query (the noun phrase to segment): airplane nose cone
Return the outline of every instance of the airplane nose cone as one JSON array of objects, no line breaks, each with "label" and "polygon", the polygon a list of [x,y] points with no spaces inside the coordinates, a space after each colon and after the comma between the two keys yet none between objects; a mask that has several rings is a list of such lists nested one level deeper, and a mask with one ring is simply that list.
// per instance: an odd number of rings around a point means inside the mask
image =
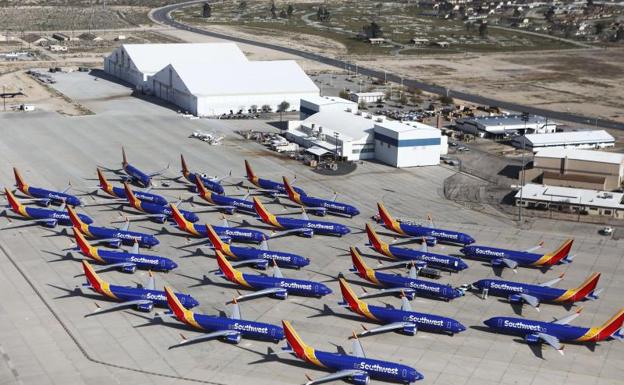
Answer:
[{"label": "airplane nose cone", "polygon": [[497,321],[493,318],[491,318],[489,319],[484,321],[484,324],[489,327],[492,328],[495,326],[496,322]]},{"label": "airplane nose cone", "polygon": [[155,246],[159,244],[160,243],[158,239],[154,238],[151,238],[147,243],[151,246]]},{"label": "airplane nose cone", "polygon": [[457,333],[459,333],[465,331],[467,328],[462,324],[458,322],[457,323],[456,328],[455,328]]},{"label": "airplane nose cone", "polygon": [[276,327],[275,336],[276,340],[282,341],[281,340],[285,339],[285,334],[282,328],[278,327],[277,329]]},{"label": "airplane nose cone", "polygon": [[458,270],[464,270],[468,268],[469,267],[462,259],[458,264]]},{"label": "airplane nose cone", "polygon": [[466,247],[461,247],[459,251],[463,254],[467,254],[468,248]]},{"label": "airplane nose cone", "polygon": [[170,261],[168,268],[170,270],[176,269],[178,266],[178,264],[176,262]]},{"label": "airplane nose cone", "polygon": [[310,259],[308,258],[303,258],[301,264],[301,266],[306,266],[310,264]]},{"label": "airplane nose cone", "polygon": [[409,381],[412,382],[418,381],[424,379],[424,375],[419,372],[415,370],[411,370],[409,373]]},{"label": "airplane nose cone", "polygon": [[357,209],[355,207],[352,211],[352,215],[355,216],[359,215],[360,213],[361,212]]},{"label": "airplane nose cone", "polygon": [[320,292],[321,292],[323,296],[326,295],[331,294],[332,292],[332,290],[328,287],[324,285],[323,284],[320,288]]},{"label": "airplane nose cone", "polygon": [[193,308],[199,306],[199,302],[195,299],[196,298],[190,297],[189,304],[189,308]]}]

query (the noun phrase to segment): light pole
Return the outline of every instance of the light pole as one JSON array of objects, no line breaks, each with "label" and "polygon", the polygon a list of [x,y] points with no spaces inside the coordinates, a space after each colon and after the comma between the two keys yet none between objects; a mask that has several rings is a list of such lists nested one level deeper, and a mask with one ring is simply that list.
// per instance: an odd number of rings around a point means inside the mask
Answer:
[{"label": "light pole", "polygon": [[526,137],[527,123],[529,119],[529,115],[527,112],[523,112],[520,118],[524,121],[523,144],[522,150],[521,181],[520,193],[519,206],[519,213],[518,220],[521,225],[522,220],[523,198],[523,191],[525,183],[525,159],[526,141]]},{"label": "light pole", "polygon": [[338,140],[339,134],[338,132],[334,132],[335,144],[335,159],[334,157],[335,163],[337,163],[338,159]]}]

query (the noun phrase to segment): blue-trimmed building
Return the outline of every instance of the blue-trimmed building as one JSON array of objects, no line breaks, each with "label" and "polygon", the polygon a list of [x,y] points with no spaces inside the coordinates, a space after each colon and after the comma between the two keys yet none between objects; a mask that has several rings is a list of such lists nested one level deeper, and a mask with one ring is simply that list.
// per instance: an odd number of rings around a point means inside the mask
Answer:
[{"label": "blue-trimmed building", "polygon": [[396,167],[408,167],[434,165],[439,164],[440,159],[440,155],[446,153],[447,143],[446,136],[441,135],[441,131],[433,127],[423,124],[410,122],[410,124],[394,121],[383,121],[385,122],[376,123],[374,128],[375,158],[378,160]]}]

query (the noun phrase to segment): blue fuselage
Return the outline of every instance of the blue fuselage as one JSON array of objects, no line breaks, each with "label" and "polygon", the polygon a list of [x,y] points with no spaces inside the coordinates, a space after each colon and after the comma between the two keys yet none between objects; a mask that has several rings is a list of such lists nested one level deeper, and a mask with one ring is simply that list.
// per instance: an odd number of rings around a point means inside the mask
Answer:
[{"label": "blue fuselage", "polygon": [[448,230],[415,225],[410,225],[403,223],[399,223],[401,230],[407,235],[415,237],[429,237],[434,238],[438,241],[445,243],[465,245],[474,243],[476,241],[469,235],[464,233]]},{"label": "blue fuselage", "polygon": [[303,205],[309,207],[320,207],[325,208],[327,212],[337,214],[344,215],[349,217],[353,217],[360,214],[358,209],[354,206],[339,202],[334,202],[336,201],[322,199],[305,195],[301,195],[300,200]]},{"label": "blue fuselage", "polygon": [[[133,191],[136,198],[144,202],[151,203],[157,205],[164,206],[168,205],[168,201],[163,197],[159,195],[155,194],[138,191]],[[112,187],[112,191],[114,195],[118,197],[118,198],[127,199],[127,196],[124,187]]]},{"label": "blue fuselage", "polygon": [[127,175],[134,181],[143,187],[149,187],[151,184],[151,177],[137,168],[129,164],[124,164],[123,168]]},{"label": "blue fuselage", "polygon": [[388,246],[388,249],[391,254],[398,259],[407,260],[423,261],[430,267],[442,269],[457,272],[468,268],[468,266],[461,258],[445,255],[422,251],[406,248],[394,246]]},{"label": "blue fuselage", "polygon": [[[153,302],[154,306],[165,308],[168,308],[166,295],[164,291],[139,288],[125,286],[109,285],[110,292],[116,297],[114,298],[123,302],[137,300],[148,300]],[[185,308],[190,309],[199,305],[199,302],[191,296],[186,294],[175,293],[178,299]]]},{"label": "blue fuselage", "polygon": [[[141,201],[139,205],[139,210],[149,214],[162,215],[163,220],[169,220],[173,221],[173,212],[169,206],[163,206],[147,202]],[[184,210],[179,210],[183,217],[188,221],[192,223],[198,222],[199,218],[196,214],[190,211]]]},{"label": "blue fuselage", "polygon": [[194,313],[193,318],[203,329],[207,331],[230,330],[239,332],[243,338],[278,342],[285,338],[284,332],[282,327],[266,323],[228,318],[216,316],[212,316]]},{"label": "blue fuselage", "polygon": [[65,193],[39,188],[28,186],[27,188],[21,191],[26,194],[34,198],[48,200],[56,205],[60,205],[64,203],[71,206],[79,206],[82,204],[79,198],[73,195]]},{"label": "blue fuselage", "polygon": [[159,244],[158,240],[154,235],[137,232],[120,230],[118,229],[93,226],[87,226],[85,233],[89,238],[96,239],[119,239],[124,245],[133,245],[135,241],[138,242],[141,247],[146,247],[150,248]]},{"label": "blue fuselage", "polygon": [[561,298],[568,290],[537,285],[508,281],[492,279],[484,279],[473,283],[473,286],[481,290],[486,289],[488,290],[488,294],[501,297],[509,298],[516,295],[525,294],[535,297],[542,302],[550,302]]},{"label": "blue fuselage", "polygon": [[278,288],[284,288],[289,294],[310,297],[321,297],[331,293],[331,289],[324,284],[312,281],[294,279],[284,278],[279,278],[257,275],[242,274],[242,277],[249,286],[255,289]]},{"label": "blue fuselage", "polygon": [[165,257],[153,255],[139,254],[99,249],[98,248],[97,255],[104,260],[107,264],[124,263],[131,263],[135,264],[137,268],[146,270],[165,271],[169,271],[178,267],[178,265],[170,259]]},{"label": "blue fuselage", "polygon": [[[212,226],[219,237],[225,242],[229,239],[235,242],[240,242],[259,243],[268,238],[263,232],[257,230],[244,228],[225,227],[217,226]],[[194,229],[200,237],[208,238],[208,234],[205,226],[194,226]]]},{"label": "blue fuselage", "polygon": [[204,186],[209,190],[214,192],[218,194],[224,194],[224,189],[220,183],[216,181],[191,172],[186,175],[185,176],[187,180],[195,186],[197,178],[199,178]]},{"label": "blue fuselage", "polygon": [[416,295],[426,297],[446,300],[447,301],[460,297],[464,295],[463,291],[452,287],[449,285],[440,284],[430,281],[406,277],[399,275],[375,272],[375,277],[379,283],[386,287],[395,288],[393,287],[408,288],[414,290]]},{"label": "blue fuselage", "polygon": [[487,326],[496,331],[501,333],[521,336],[534,335],[538,333],[544,333],[556,337],[562,342],[569,341],[574,341],[586,335],[590,328],[556,324],[551,322],[534,321],[521,318],[505,317],[494,317],[484,321]]},{"label": "blue fuselage", "polygon": [[276,219],[283,229],[308,229],[317,234],[322,234],[342,236],[347,234],[351,231],[347,226],[340,224],[331,222],[297,219],[285,217],[276,217]]},{"label": "blue fuselage", "polygon": [[250,201],[242,199],[230,197],[229,196],[214,194],[210,194],[209,200],[215,205],[222,206],[228,206],[233,208],[226,210],[230,213],[233,213],[235,211],[244,212],[248,214],[255,214],[254,203]]},{"label": "blue fuselage", "polygon": [[229,250],[240,260],[260,259],[264,259],[270,262],[275,261],[278,266],[285,267],[300,268],[309,265],[310,261],[309,259],[295,254],[276,251],[263,250],[254,248],[244,247],[229,246]]},{"label": "blue fuselage", "polygon": [[[276,182],[268,179],[257,178],[257,185],[261,188],[267,190],[271,190],[272,195],[282,194],[283,195],[287,195],[287,192],[283,183]],[[306,193],[300,188],[292,186],[295,191],[305,197]]]},{"label": "blue fuselage", "polygon": [[432,332],[454,334],[465,331],[466,327],[459,322],[451,318],[439,316],[431,314],[408,311],[397,309],[382,307],[368,305],[367,307],[371,314],[379,321],[385,324],[389,324],[395,322],[410,322],[416,325],[417,330]]},{"label": "blue fuselage", "polygon": [[512,260],[523,266],[527,266],[532,264],[542,258],[544,254],[539,254],[491,247],[477,246],[473,245],[464,247],[459,251],[468,257],[487,261],[491,262],[495,260],[508,259]]},{"label": "blue fuselage", "polygon": [[[66,211],[61,211],[43,208],[31,207],[23,206],[24,212],[26,216],[32,219],[48,220],[53,221],[63,226],[71,226],[72,224],[70,217]],[[84,223],[89,224],[93,223],[93,220],[89,217],[83,214],[78,214],[79,217]],[[18,214],[23,215],[23,213],[17,212]]]}]

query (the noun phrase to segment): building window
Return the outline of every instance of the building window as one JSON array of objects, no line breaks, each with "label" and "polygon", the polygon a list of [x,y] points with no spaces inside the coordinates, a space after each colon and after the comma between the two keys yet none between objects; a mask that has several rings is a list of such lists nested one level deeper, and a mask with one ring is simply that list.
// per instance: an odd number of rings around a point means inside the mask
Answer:
[{"label": "building window", "polygon": [[604,210],[603,213],[604,215],[608,215],[611,216],[612,214],[612,210]]}]

